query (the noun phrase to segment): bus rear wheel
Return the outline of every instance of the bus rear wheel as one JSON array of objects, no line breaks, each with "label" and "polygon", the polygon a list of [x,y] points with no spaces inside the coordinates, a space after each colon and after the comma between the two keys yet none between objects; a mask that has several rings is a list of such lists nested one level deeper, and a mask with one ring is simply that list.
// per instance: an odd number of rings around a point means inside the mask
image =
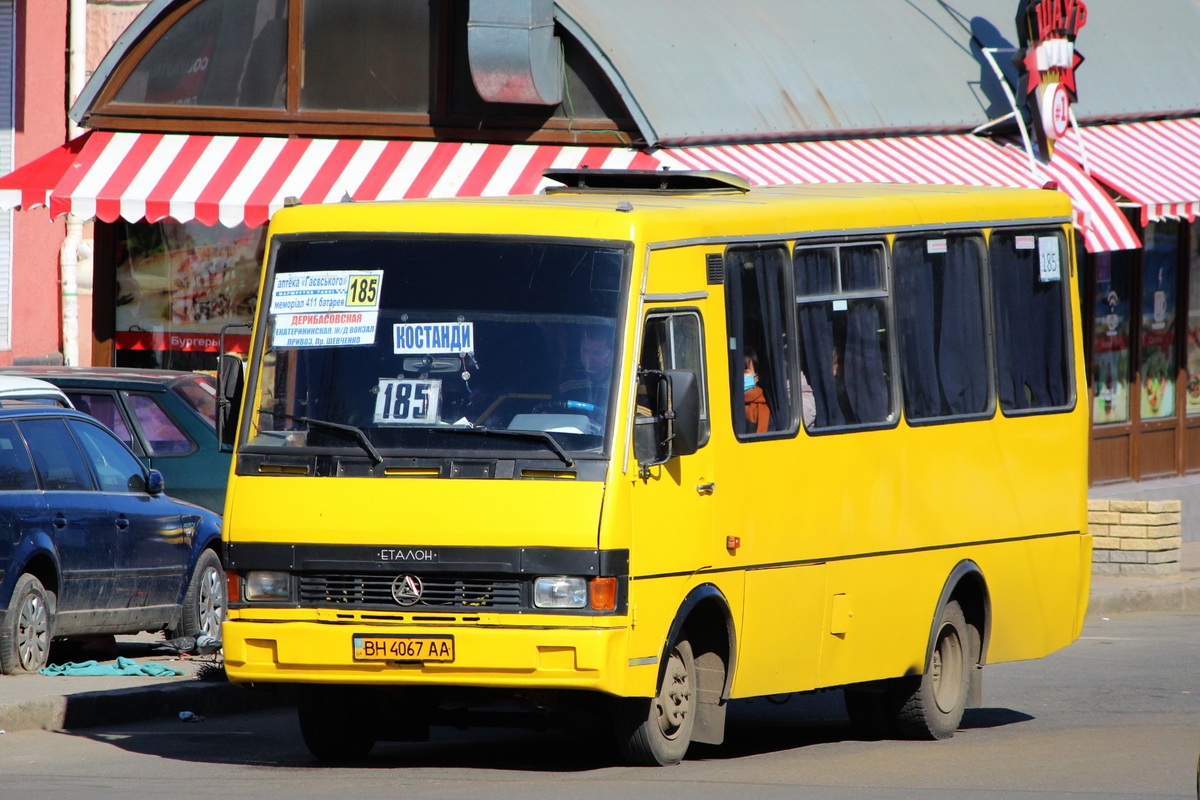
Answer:
[{"label": "bus rear wheel", "polygon": [[341,762],[361,761],[368,755],[376,742],[374,712],[363,701],[363,694],[353,687],[321,686],[300,686],[297,708],[299,725],[304,742],[312,755],[320,761]]},{"label": "bus rear wheel", "polygon": [[687,640],[681,640],[671,650],[659,688],[654,699],[632,698],[619,700],[615,711],[614,722],[621,752],[630,763],[651,766],[663,766],[675,764],[682,760],[688,749],[695,720],[697,701],[697,677],[692,648]]},{"label": "bus rear wheel", "polygon": [[972,638],[958,601],[949,601],[943,609],[937,623],[933,649],[924,675],[910,680],[911,689],[898,708],[895,723],[902,737],[912,739],[943,739],[952,737],[961,723],[969,693],[970,677],[973,666]]},{"label": "bus rear wheel", "polygon": [[897,737],[920,740],[945,739],[953,736],[961,722],[969,694],[971,672],[974,667],[979,638],[975,629],[969,626],[958,602],[950,601],[939,614],[933,649],[924,675],[890,679],[866,688],[845,688],[844,695],[846,710],[852,725],[862,738],[872,740]]}]

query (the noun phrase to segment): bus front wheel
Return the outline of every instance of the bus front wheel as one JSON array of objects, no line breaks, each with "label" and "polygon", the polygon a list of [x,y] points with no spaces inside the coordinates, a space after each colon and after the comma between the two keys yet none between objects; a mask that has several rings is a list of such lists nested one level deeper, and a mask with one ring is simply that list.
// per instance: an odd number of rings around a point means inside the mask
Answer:
[{"label": "bus front wheel", "polygon": [[369,754],[376,742],[374,712],[364,700],[363,693],[354,687],[318,686],[300,686],[297,708],[299,725],[304,742],[312,755],[320,761],[349,762],[362,760]]},{"label": "bus front wheel", "polygon": [[618,744],[624,757],[632,764],[654,766],[674,765],[682,760],[690,744],[697,706],[697,677],[692,649],[688,640],[681,640],[671,649],[661,683],[654,698],[628,698],[618,700],[614,716]]}]

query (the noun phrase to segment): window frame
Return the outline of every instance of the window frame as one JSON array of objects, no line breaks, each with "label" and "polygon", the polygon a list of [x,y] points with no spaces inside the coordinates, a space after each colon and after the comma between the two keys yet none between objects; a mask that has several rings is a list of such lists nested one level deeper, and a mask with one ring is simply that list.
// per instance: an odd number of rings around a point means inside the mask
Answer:
[{"label": "window frame", "polygon": [[730,258],[736,253],[778,251],[781,256],[781,276],[782,288],[779,303],[784,312],[782,333],[786,350],[782,357],[786,373],[783,377],[787,384],[786,396],[788,405],[786,425],[761,433],[739,430],[741,420],[737,412],[744,412],[744,402],[738,403],[737,392],[741,391],[741,379],[744,373],[744,361],[735,357],[745,351],[745,323],[738,334],[742,341],[737,347],[727,347],[730,396],[730,422],[735,437],[739,442],[768,441],[795,437],[801,427],[802,416],[799,378],[798,331],[794,309],[795,287],[790,243],[784,239],[775,241],[741,242],[727,246],[722,255],[722,269],[726,288],[724,308],[726,316],[726,331],[728,340],[733,341],[735,337],[730,327],[732,294],[727,287],[736,284],[738,296],[744,300],[740,271],[735,270]]},{"label": "window frame", "polygon": [[900,378],[900,402],[905,422],[909,427],[921,427],[980,419],[991,419],[999,406],[997,386],[998,374],[996,331],[994,315],[993,278],[991,266],[990,235],[991,230],[981,227],[974,229],[923,230],[894,235],[890,244],[892,259],[893,279],[898,268],[895,259],[895,249],[898,242],[909,240],[924,240],[959,237],[977,239],[980,254],[979,273],[984,346],[987,400],[983,411],[960,414],[952,414],[913,418],[908,415],[907,393],[904,387],[904,371],[898,322],[899,318],[896,293],[893,287],[891,306],[897,321],[895,349],[897,356],[897,373]]},{"label": "window frame", "polygon": [[[840,301],[881,300],[887,332],[887,354],[883,365],[887,371],[888,415],[881,421],[822,426],[803,424],[805,431],[810,435],[822,435],[867,430],[893,429],[900,423],[902,403],[902,387],[899,375],[898,342],[894,304],[894,289],[892,277],[892,246],[894,237],[880,234],[869,235],[828,238],[797,239],[790,249],[791,267],[789,271],[793,287],[793,316],[798,348],[795,354],[796,374],[800,374],[800,360],[804,345],[799,318],[801,306]],[[833,248],[839,254],[835,266],[835,292],[801,296],[795,285],[796,255],[800,251]],[[875,246],[882,250],[880,287],[872,290],[841,290],[842,276],[840,253],[841,248]]]},{"label": "window frame", "polygon": [[[698,340],[700,361],[700,372],[697,376],[700,393],[700,408],[701,432],[698,447],[702,448],[707,444],[711,436],[711,402],[709,398],[707,354],[703,315],[699,309],[694,307],[673,307],[669,308],[652,308],[645,311],[642,330],[642,340],[639,347],[644,347],[646,340],[646,333],[653,321],[660,319],[670,321],[686,318],[694,318]],[[672,364],[663,366],[664,370],[685,368],[674,363],[676,352],[674,344],[675,333],[674,325],[668,324],[667,329],[671,342],[670,353]],[[639,350],[639,368],[643,367]]]},{"label": "window frame", "polygon": [[[988,289],[991,301],[993,352],[994,363],[992,380],[997,382],[995,406],[1003,417],[1012,418],[1071,412],[1079,401],[1075,338],[1073,334],[1074,305],[1070,282],[1071,277],[1075,274],[1074,244],[1059,225],[1025,225],[994,225],[987,229],[987,255]],[[1037,237],[1053,234],[1060,242],[1060,274],[1064,368],[1066,400],[1063,404],[1021,409],[1005,409],[999,387],[1001,363],[999,321],[996,317],[996,270],[992,246],[996,234],[1013,236],[1030,235]]]},{"label": "window frame", "polygon": [[[453,96],[455,61],[455,28],[466,25],[466,5],[448,0],[431,0],[431,74],[430,113],[303,109],[300,103],[303,59],[304,0],[287,0],[287,37],[285,63],[285,100],[283,109],[117,102],[116,97],[143,59],[171,27],[205,0],[184,0],[161,16],[117,63],[85,113],[83,122],[90,127],[104,130],[215,134],[248,133],[271,135],[334,136],[535,143],[628,145],[641,136],[626,108],[624,118],[549,116],[555,109],[548,107],[545,116],[528,107],[484,102],[485,107],[499,109],[482,119],[456,110]],[[563,49],[593,64],[595,59],[565,30],[556,24],[556,35],[564,42]],[[612,96],[596,100],[625,107],[597,64],[596,68]]]}]

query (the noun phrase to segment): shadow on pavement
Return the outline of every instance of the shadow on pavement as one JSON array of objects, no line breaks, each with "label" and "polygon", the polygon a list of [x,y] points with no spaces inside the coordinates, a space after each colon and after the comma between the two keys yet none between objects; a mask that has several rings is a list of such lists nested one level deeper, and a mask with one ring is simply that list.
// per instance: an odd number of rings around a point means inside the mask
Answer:
[{"label": "shadow on pavement", "polygon": [[[605,725],[598,718],[540,731],[513,729],[475,728],[465,731],[435,727],[428,742],[380,742],[365,761],[345,764],[321,763],[308,755],[292,708],[274,708],[257,713],[213,718],[191,723],[169,718],[123,726],[114,725],[69,733],[109,744],[126,750],[176,760],[214,764],[272,766],[279,768],[428,769],[460,768],[549,773],[577,773],[624,766]],[[859,740],[847,719],[840,691],[734,701],[730,706],[725,743],[719,746],[693,745],[688,761],[723,760],[787,751],[816,745]],[[1032,720],[1030,715],[1004,708],[968,709],[962,727],[966,730],[995,728]]]}]

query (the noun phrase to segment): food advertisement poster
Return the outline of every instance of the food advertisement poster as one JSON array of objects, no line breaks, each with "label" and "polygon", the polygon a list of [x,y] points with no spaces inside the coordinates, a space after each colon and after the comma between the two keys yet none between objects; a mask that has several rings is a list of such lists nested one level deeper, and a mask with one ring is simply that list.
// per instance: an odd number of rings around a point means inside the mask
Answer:
[{"label": "food advertisement poster", "polygon": [[[266,228],[230,228],[169,222],[149,223],[127,223],[117,264],[116,349],[121,350],[174,351],[218,353],[221,327],[230,323],[250,323],[254,315]],[[226,349],[245,352],[249,337],[247,330],[226,338]]]},{"label": "food advertisement poster", "polygon": [[1192,223],[1192,229],[1190,239],[1192,243],[1192,250],[1190,254],[1190,302],[1187,321],[1187,362],[1188,378],[1185,395],[1186,411],[1188,415],[1200,414],[1200,238],[1200,220]]},{"label": "food advertisement poster", "polygon": [[1142,420],[1174,416],[1175,411],[1175,355],[1174,350],[1176,315],[1176,299],[1175,236],[1166,236],[1164,231],[1152,236],[1150,227],[1147,233],[1143,276],[1141,377],[1140,408]]},{"label": "food advertisement poster", "polygon": [[1121,261],[1114,263],[1111,253],[1096,253],[1097,285],[1093,337],[1094,424],[1101,424],[1125,422],[1129,420],[1130,318],[1128,264]]}]

